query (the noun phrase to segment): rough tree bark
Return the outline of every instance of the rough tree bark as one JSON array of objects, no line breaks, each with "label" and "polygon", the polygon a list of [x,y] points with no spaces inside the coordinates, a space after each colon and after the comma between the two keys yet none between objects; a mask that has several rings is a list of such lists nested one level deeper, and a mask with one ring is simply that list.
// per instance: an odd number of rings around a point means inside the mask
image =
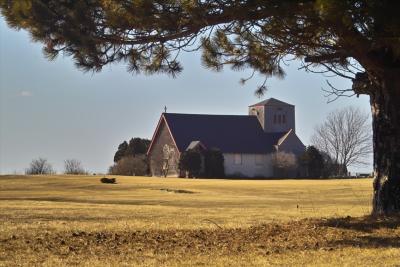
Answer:
[{"label": "rough tree bark", "polygon": [[372,215],[384,215],[400,213],[400,71],[389,69],[372,82],[370,77],[365,73],[359,73],[353,82],[353,89],[356,93],[369,95],[373,122],[372,121],[373,131],[374,161],[373,206]]},{"label": "rough tree bark", "polygon": [[374,167],[374,186],[373,209],[373,214],[378,215],[396,213],[400,212],[400,92],[400,72],[387,74],[384,80],[381,84],[381,88],[375,88],[370,94],[370,99],[373,123]]}]

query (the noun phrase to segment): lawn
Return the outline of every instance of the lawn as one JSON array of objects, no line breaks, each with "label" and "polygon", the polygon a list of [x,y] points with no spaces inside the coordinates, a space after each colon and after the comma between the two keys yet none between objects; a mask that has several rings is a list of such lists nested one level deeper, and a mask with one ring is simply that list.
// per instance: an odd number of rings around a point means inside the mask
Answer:
[{"label": "lawn", "polygon": [[378,264],[397,265],[400,254],[400,230],[398,220],[394,218],[377,220],[365,217],[370,211],[372,179],[344,180],[220,180],[137,177],[117,177],[117,184],[101,184],[98,176],[0,176],[0,266],[20,265],[27,266],[37,265],[52,266],[76,265],[91,266],[139,265],[146,266],[217,265],[221,266],[284,265],[373,265]]}]

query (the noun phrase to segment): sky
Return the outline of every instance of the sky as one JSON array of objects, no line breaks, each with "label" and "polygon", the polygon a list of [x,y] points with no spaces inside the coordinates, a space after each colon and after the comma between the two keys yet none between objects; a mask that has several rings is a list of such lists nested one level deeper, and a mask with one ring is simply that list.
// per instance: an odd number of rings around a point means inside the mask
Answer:
[{"label": "sky", "polygon": [[[366,112],[370,112],[368,96],[348,98],[344,97],[330,103],[321,88],[327,88],[326,82],[327,78],[320,74],[309,73],[299,70],[300,64],[293,60],[285,70],[287,74],[284,80],[272,78],[267,81],[268,91],[261,99],[254,95],[255,88],[263,81],[263,77],[255,77],[243,86],[238,82],[241,78],[249,76],[251,70],[234,72],[227,68],[217,73],[202,67],[199,53],[187,53],[180,57],[185,70],[174,79],[166,75],[139,75],[128,73],[124,64],[106,66],[100,73],[82,72],[75,67],[71,58],[60,55],[55,61],[49,61],[43,56],[41,43],[32,43],[28,32],[11,30],[0,15],[0,174],[23,173],[33,158],[45,157],[58,172],[62,172],[64,159],[79,159],[88,171],[95,173],[105,173],[113,162],[114,153],[120,143],[133,137],[151,138],[165,105],[168,112],[181,113],[216,114],[247,114],[248,106],[267,98],[273,97],[296,106],[296,132],[304,144],[308,145],[316,125],[323,122],[328,113],[345,106],[355,106]],[[329,78],[331,83],[340,88],[351,88],[351,81],[340,78]],[[360,167],[350,167],[352,171],[371,172],[371,165]]]}]

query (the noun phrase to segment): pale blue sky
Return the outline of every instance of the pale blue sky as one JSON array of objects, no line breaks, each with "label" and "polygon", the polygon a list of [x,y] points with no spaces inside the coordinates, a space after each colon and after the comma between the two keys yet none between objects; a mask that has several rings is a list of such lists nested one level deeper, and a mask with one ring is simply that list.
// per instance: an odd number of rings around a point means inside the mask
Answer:
[{"label": "pale blue sky", "polygon": [[[75,68],[71,58],[60,56],[54,61],[49,61],[44,58],[40,43],[32,43],[27,32],[10,30],[0,16],[0,173],[23,172],[33,158],[46,157],[59,173],[63,170],[63,160],[70,158],[79,159],[90,172],[105,172],[112,163],[113,156],[118,144],[133,137],[150,138],[165,104],[170,112],[187,113],[234,114],[247,114],[247,106],[260,101],[254,94],[254,88],[263,80],[255,78],[243,86],[239,84],[240,78],[248,76],[251,71],[233,72],[227,69],[219,74],[201,67],[199,54],[184,54],[181,58],[185,70],[175,79],[162,75],[133,75],[127,72],[124,65],[114,65],[105,67],[101,73],[83,73]],[[328,105],[321,88],[326,86],[325,82],[326,78],[321,75],[308,73],[297,69],[300,64],[293,62],[286,70],[288,74],[284,80],[270,79],[267,84],[270,89],[264,98],[273,97],[296,105],[296,127],[297,133],[304,143],[308,144],[316,124],[322,122],[327,113],[340,107],[351,105],[359,107],[369,113],[368,97],[342,98]],[[350,87],[350,82],[343,79],[330,79],[337,87],[346,88]],[[364,171],[371,171],[371,166],[361,168]]]}]

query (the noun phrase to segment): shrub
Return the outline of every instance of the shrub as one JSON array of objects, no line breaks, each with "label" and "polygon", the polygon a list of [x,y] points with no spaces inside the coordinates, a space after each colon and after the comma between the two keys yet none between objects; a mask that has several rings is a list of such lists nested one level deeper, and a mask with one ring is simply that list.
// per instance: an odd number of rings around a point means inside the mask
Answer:
[{"label": "shrub", "polygon": [[184,173],[183,177],[186,177],[186,172],[190,178],[194,177],[198,177],[199,173],[200,173],[202,161],[200,152],[193,150],[190,150],[182,152],[180,158],[179,163],[179,167],[180,171]]},{"label": "shrub", "polygon": [[323,156],[318,149],[313,146],[308,146],[305,152],[299,158],[299,162],[301,166],[305,171],[306,175],[305,176],[309,178],[318,178],[322,176],[325,167],[324,160]]},{"label": "shrub", "polygon": [[112,166],[111,166],[109,170],[109,174],[116,175],[137,176],[143,176],[148,174],[149,170],[149,169],[146,157],[143,155],[139,155],[141,156],[137,156],[133,157],[133,156],[124,157],[117,162]]},{"label": "shrub", "polygon": [[67,174],[79,175],[80,174],[87,174],[87,173],[84,169],[81,162],[79,160],[73,159],[68,159],[64,161],[64,173]]},{"label": "shrub", "polygon": [[281,151],[283,152],[275,152],[272,157],[272,165],[274,169],[274,176],[277,177],[292,177],[296,176],[297,162],[296,157],[293,153],[289,153],[285,152]]},{"label": "shrub", "polygon": [[115,184],[116,182],[116,178],[108,178],[104,177],[100,179],[101,183],[106,183]]},{"label": "shrub", "polygon": [[209,149],[204,152],[204,176],[210,178],[220,178],[225,177],[224,162],[224,157],[221,151],[217,149]]},{"label": "shrub", "polygon": [[39,159],[34,159],[30,164],[29,168],[26,169],[25,173],[29,175],[37,175],[42,174],[40,175],[49,174],[54,174],[55,172],[53,169],[51,165],[47,160],[48,159],[41,158],[37,158]]}]

